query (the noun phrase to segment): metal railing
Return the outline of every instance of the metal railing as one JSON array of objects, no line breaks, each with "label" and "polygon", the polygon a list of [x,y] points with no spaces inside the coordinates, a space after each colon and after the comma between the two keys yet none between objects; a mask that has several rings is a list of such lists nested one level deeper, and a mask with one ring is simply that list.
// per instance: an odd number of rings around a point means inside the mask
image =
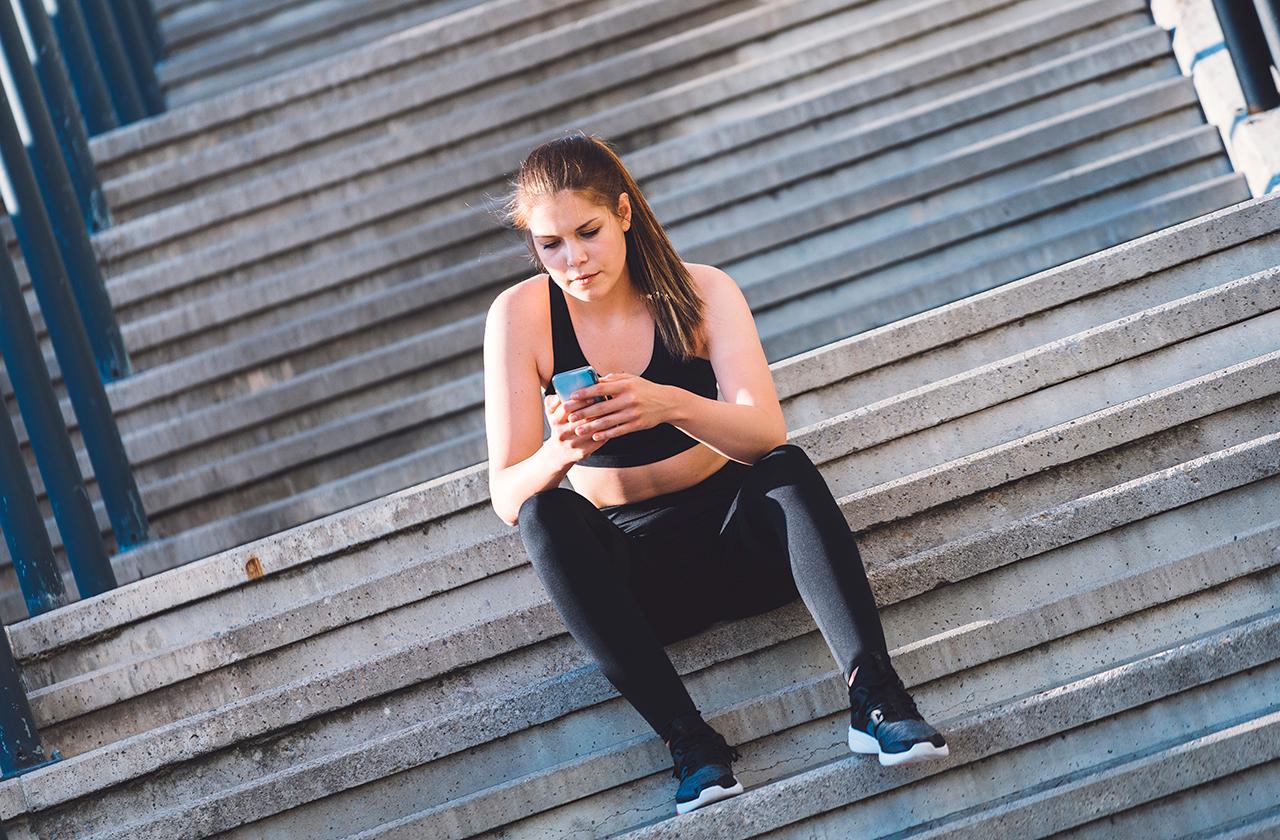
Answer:
[{"label": "metal railing", "polygon": [[[106,393],[105,383],[130,375],[130,363],[90,238],[92,233],[112,224],[89,147],[89,137],[165,110],[164,97],[153,66],[165,49],[149,0],[0,0],[0,136],[1,192],[106,511],[118,551],[123,551],[149,540],[149,523]],[[0,349],[31,449],[78,594],[86,598],[117,586],[110,558],[8,243],[0,241]],[[6,406],[0,416],[0,525],[28,613],[33,616],[69,603],[69,596],[15,425]],[[5,779],[59,759],[42,747],[6,632],[0,631],[0,769]]]},{"label": "metal railing", "polygon": [[1277,77],[1273,75],[1273,68],[1280,68],[1280,0],[1213,0],[1213,6],[1223,33],[1224,40],[1242,90],[1248,113],[1254,114],[1280,107],[1280,91],[1277,87]]}]

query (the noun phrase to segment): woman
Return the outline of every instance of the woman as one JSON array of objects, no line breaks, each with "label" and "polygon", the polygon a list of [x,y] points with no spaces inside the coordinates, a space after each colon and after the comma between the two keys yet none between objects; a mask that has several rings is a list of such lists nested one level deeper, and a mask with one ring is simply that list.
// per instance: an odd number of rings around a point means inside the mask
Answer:
[{"label": "woman", "polygon": [[[885,766],[948,754],[946,742],[920,715],[890,663],[877,611],[853,537],[823,478],[801,449],[787,444],[784,419],[749,307],[732,278],[713,266],[682,263],[622,161],[605,141],[579,133],[534,148],[518,172],[505,221],[523,232],[538,274],[502,292],[489,311],[483,343],[491,504],[505,523],[518,526],[529,557],[574,638],[591,653],[608,679],[665,741],[672,754],[680,814],[743,791],[730,766],[739,755],[701,717],[662,647],[722,620],[755,615],[803,597],[848,681],[853,751],[878,755]],[[591,364],[600,382],[560,398],[550,385],[553,374]],[[567,475],[574,490],[558,487]],[[543,438],[545,412],[551,436]]]}]

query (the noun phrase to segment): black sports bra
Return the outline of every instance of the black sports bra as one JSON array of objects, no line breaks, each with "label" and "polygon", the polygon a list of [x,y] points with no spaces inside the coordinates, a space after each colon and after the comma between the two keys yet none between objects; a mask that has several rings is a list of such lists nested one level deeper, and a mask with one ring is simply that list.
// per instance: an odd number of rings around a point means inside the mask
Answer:
[{"label": "black sports bra", "polygon": [[[697,445],[698,441],[668,423],[662,423],[652,428],[634,432],[609,440],[593,453],[577,464],[584,466],[611,467],[638,466],[663,460]],[[686,362],[680,362],[671,355],[661,340],[655,323],[652,355],[648,366],[639,376],[654,382],[680,387],[710,399],[717,399],[717,381],[709,359],[695,357]],[[589,364],[578,343],[563,292],[548,276],[553,352],[553,375]],[[551,384],[546,382],[543,391],[551,392]]]}]

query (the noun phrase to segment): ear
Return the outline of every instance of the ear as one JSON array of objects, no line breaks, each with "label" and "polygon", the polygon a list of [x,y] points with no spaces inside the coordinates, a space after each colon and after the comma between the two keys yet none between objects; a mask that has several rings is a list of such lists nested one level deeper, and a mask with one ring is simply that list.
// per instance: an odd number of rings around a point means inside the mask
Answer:
[{"label": "ear", "polygon": [[629,230],[631,223],[632,209],[630,205],[630,196],[625,192],[621,192],[618,199],[619,215],[621,218],[621,224],[624,231]]}]

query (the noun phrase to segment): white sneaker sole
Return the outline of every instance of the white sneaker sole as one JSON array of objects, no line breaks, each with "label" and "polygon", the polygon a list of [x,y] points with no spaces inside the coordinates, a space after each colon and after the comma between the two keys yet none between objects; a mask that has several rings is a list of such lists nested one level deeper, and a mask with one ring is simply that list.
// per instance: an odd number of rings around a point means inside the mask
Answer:
[{"label": "white sneaker sole", "polygon": [[677,803],[676,810],[678,815],[682,815],[707,805],[742,793],[744,789],[742,783],[738,783],[728,789],[718,785],[714,785],[704,789],[697,799],[684,803]]},{"label": "white sneaker sole", "polygon": [[850,727],[848,738],[849,747],[854,753],[868,755],[878,755],[880,764],[886,767],[918,762],[949,756],[949,746],[945,744],[940,748],[927,741],[915,744],[908,750],[898,753],[885,753],[881,751],[878,741],[869,735]]}]

